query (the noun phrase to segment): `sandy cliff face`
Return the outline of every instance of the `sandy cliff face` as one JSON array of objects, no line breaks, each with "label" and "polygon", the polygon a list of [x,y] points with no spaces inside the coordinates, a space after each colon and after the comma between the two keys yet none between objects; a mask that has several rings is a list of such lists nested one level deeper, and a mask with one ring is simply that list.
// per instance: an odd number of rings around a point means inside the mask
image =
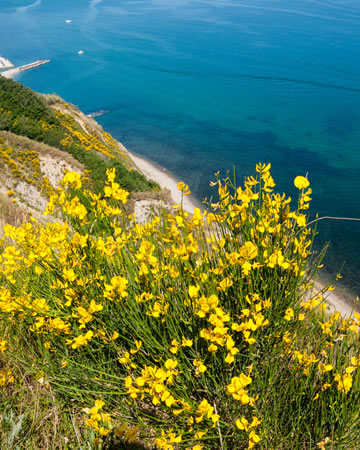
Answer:
[{"label": "sandy cliff face", "polygon": [[58,187],[61,179],[66,171],[75,171],[82,174],[84,167],[72,157],[56,148],[4,131],[0,131],[0,205],[1,209],[0,214],[2,222],[21,222],[22,218],[27,217],[31,214],[40,219],[45,208],[51,192]]}]

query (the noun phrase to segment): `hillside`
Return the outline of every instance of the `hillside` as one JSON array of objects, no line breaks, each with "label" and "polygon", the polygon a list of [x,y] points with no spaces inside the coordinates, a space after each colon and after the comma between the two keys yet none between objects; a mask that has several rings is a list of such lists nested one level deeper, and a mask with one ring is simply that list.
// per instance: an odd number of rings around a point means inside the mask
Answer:
[{"label": "hillside", "polygon": [[[125,190],[136,193],[134,199],[166,197],[165,193],[159,194],[159,186],[137,171],[125,148],[107,133],[92,119],[85,115],[73,105],[67,103],[56,95],[41,95],[9,79],[0,76],[0,203],[6,205],[6,210],[10,221],[12,216],[31,212],[39,218],[46,205],[50,195],[59,186],[59,182],[66,171],[74,171],[88,175],[90,188],[96,193],[102,190],[106,177],[106,170],[115,168],[116,172],[116,182]],[[145,196],[138,194],[148,192]],[[11,208],[14,214],[9,214]],[[4,216],[5,205],[2,214]]]}]

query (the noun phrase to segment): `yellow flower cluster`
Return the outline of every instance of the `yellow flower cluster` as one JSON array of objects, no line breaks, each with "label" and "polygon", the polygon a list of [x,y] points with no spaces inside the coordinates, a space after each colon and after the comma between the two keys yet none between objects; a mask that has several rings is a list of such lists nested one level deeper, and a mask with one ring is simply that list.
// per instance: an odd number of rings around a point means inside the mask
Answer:
[{"label": "yellow flower cluster", "polygon": [[236,421],[236,425],[239,429],[249,433],[249,439],[248,448],[252,448],[261,440],[260,436],[256,434],[255,430],[251,430],[253,428],[260,424],[261,422],[258,418],[253,416],[251,422],[250,422],[244,417],[242,417]]},{"label": "yellow flower cluster", "polygon": [[112,136],[107,133],[97,134],[94,130],[90,130],[79,125],[74,119],[71,114],[65,114],[57,111],[56,116],[60,121],[61,125],[67,132],[67,136],[62,139],[61,143],[65,148],[70,144],[75,143],[80,144],[85,150],[89,151],[98,152],[109,158],[113,158],[121,156],[123,158],[127,156],[121,151],[117,142]]},{"label": "yellow flower cluster", "polygon": [[[0,158],[7,166],[14,180],[13,183],[13,187],[16,188],[19,181],[22,181],[37,188],[40,192],[44,192],[48,198],[54,191],[54,189],[51,185],[48,179],[41,171],[40,160],[38,152],[30,149],[24,150],[9,147],[6,145],[0,143]],[[7,195],[11,196],[15,195],[14,190],[9,190]]]},{"label": "yellow flower cluster", "polygon": [[173,429],[169,429],[166,433],[163,429],[161,432],[161,437],[156,438],[155,442],[157,447],[158,448],[164,450],[174,450],[174,446],[171,444],[181,443],[182,441],[182,437],[181,435],[177,436],[175,432],[173,432]]},{"label": "yellow flower cluster", "polygon": [[230,384],[227,387],[226,394],[231,395],[234,399],[239,401],[243,404],[249,404],[249,402],[252,406],[255,402],[255,398],[249,398],[248,391],[244,388],[252,383],[252,378],[242,373],[239,377],[233,377]]},{"label": "yellow flower cluster", "polygon": [[115,156],[117,155],[121,156],[122,159],[130,161],[130,159],[128,155],[121,148],[121,144],[116,140],[108,133],[103,131],[102,136],[103,140],[104,140],[108,147],[110,147],[113,152],[114,152]]},{"label": "yellow flower cluster", "polygon": [[124,204],[127,202],[127,198],[129,194],[129,193],[124,190],[120,188],[119,184],[114,181],[115,179],[115,170],[114,168],[112,169],[107,169],[106,173],[107,175],[108,180],[105,185],[104,190],[105,197],[110,198],[114,198],[112,199],[118,200]]},{"label": "yellow flower cluster", "polygon": [[[141,226],[125,210],[128,194],[116,183],[114,170],[108,170],[103,194],[95,194],[84,188],[81,175],[69,172],[65,175],[61,188],[51,195],[46,214],[61,214],[62,221],[43,224],[33,221],[20,227],[5,226],[0,259],[0,313],[10,324],[20,324],[34,337],[34,345],[42,356],[36,364],[48,374],[49,383],[58,378],[63,381],[53,385],[67,396],[72,391],[65,380],[65,371],[75,383],[81,369],[88,391],[100,392],[105,401],[97,400],[92,408],[86,409],[88,426],[108,439],[113,435],[131,440],[137,433],[125,423],[135,423],[143,429],[152,430],[158,448],[219,448],[219,439],[226,439],[227,448],[252,448],[257,445],[272,447],[269,436],[270,419],[264,420],[268,389],[265,378],[275,363],[285,375],[277,384],[313,382],[315,386],[310,398],[329,406],[332,396],[350,394],[358,377],[358,354],[342,351],[342,336],[355,340],[360,327],[360,314],[344,321],[337,315],[320,314],[323,300],[319,295],[307,296],[303,276],[310,277],[307,261],[312,241],[302,210],[309,201],[308,180],[297,179],[296,184],[301,191],[297,210],[290,211],[290,198],[274,193],[275,183],[270,173],[270,165],[258,164],[256,178],[247,177],[243,187],[236,186],[228,179],[215,181],[220,199],[206,213],[197,208],[192,216],[176,206],[172,214],[164,213]],[[105,402],[126,421],[118,427],[111,425],[110,415],[101,412]],[[183,182],[178,188],[185,194],[190,190]],[[310,341],[307,335],[309,328],[318,338]]]},{"label": "yellow flower cluster", "polygon": [[14,383],[14,377],[12,371],[8,369],[3,369],[1,370],[0,371],[0,386],[4,386],[7,384]]},{"label": "yellow flower cluster", "polygon": [[178,362],[175,360],[168,359],[163,366],[166,368],[160,368],[145,366],[141,371],[141,376],[136,378],[134,383],[129,375],[125,380],[125,386],[128,390],[128,392],[133,399],[137,398],[138,394],[144,397],[143,393],[147,393],[151,396],[153,405],[157,405],[163,402],[168,407],[178,403],[176,399],[171,394],[167,387],[169,384],[173,384],[174,378],[178,373],[176,369]]},{"label": "yellow flower cluster", "polygon": [[[4,368],[0,370],[0,386],[4,386],[8,383],[13,383],[14,381],[14,377],[12,371],[6,368]],[[5,340],[0,340],[0,353],[4,353],[7,349],[7,341]]]},{"label": "yellow flower cluster", "polygon": [[131,443],[135,441],[137,439],[139,428],[137,427],[133,427],[129,426],[126,422],[121,422],[119,426],[113,430],[116,437],[120,437]]},{"label": "yellow flower cluster", "polygon": [[105,404],[105,402],[101,400],[96,400],[95,405],[91,408],[85,408],[82,410],[90,416],[85,420],[85,424],[89,427],[94,429],[94,430],[98,431],[101,436],[106,436],[111,432],[111,428],[109,428],[111,425],[111,417],[109,414],[101,412],[102,409]]}]

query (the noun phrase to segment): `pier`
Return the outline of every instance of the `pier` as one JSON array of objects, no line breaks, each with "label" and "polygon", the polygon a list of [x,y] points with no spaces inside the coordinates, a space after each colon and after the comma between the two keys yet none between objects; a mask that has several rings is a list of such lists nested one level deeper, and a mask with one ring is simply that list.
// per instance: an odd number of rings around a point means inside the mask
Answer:
[{"label": "pier", "polygon": [[50,62],[50,60],[39,60],[25,65],[7,70],[3,72],[0,72],[0,76],[1,75],[7,78],[11,78],[21,72],[27,70],[31,69]]}]

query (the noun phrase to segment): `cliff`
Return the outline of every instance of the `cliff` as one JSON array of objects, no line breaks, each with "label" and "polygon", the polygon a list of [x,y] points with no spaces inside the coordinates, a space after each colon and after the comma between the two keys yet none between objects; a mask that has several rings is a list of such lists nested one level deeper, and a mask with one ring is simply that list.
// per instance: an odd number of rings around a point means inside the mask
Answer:
[{"label": "cliff", "polygon": [[61,179],[66,171],[74,171],[88,175],[88,185],[95,194],[101,191],[106,177],[106,170],[116,168],[116,182],[124,189],[130,192],[129,212],[133,212],[136,201],[168,199],[168,194],[160,189],[158,184],[147,178],[137,170],[126,149],[108,133],[93,119],[85,115],[75,106],[66,102],[57,95],[41,95],[9,79],[0,76],[0,203],[1,209],[0,222],[17,223],[30,214],[40,217],[52,192],[58,188]]}]

